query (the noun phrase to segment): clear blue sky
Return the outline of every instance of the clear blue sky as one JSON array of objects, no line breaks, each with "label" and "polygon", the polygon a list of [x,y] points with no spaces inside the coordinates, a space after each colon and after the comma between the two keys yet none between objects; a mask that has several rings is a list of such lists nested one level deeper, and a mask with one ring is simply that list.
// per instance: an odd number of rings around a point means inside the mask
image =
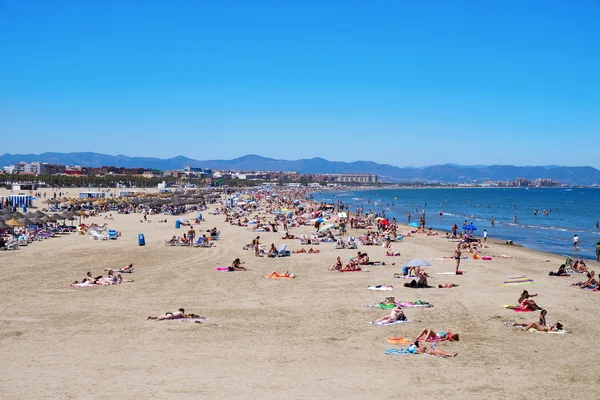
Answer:
[{"label": "clear blue sky", "polygon": [[321,157],[339,161],[370,160],[401,166],[447,163],[470,164],[519,164],[600,165],[600,1],[467,1],[463,2],[345,1],[122,1],[0,1],[0,153],[37,153],[47,151],[89,151],[136,156],[172,157],[180,154],[198,159],[232,158],[251,153],[286,159]]}]

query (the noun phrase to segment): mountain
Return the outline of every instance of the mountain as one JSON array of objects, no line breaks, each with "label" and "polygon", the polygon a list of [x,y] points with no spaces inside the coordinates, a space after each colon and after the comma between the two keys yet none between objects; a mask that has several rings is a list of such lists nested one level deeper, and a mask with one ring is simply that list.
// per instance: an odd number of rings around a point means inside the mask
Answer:
[{"label": "mountain", "polygon": [[527,179],[548,178],[568,184],[600,184],[600,170],[587,166],[580,167],[550,166],[515,166],[511,165],[465,166],[454,164],[436,165],[425,167],[400,167],[368,161],[340,162],[317,158],[294,160],[283,160],[267,158],[252,154],[230,160],[197,160],[182,156],[166,159],[147,157],[131,157],[123,155],[114,156],[90,152],[68,153],[59,153],[54,152],[38,154],[5,154],[0,156],[0,166],[9,165],[23,161],[28,162],[38,161],[66,165],[78,165],[92,167],[109,166],[151,168],[163,170],[179,169],[188,166],[228,170],[261,170],[294,171],[305,174],[372,173],[378,175],[381,181],[438,181],[443,183],[491,180],[503,181],[514,180],[518,177]]}]

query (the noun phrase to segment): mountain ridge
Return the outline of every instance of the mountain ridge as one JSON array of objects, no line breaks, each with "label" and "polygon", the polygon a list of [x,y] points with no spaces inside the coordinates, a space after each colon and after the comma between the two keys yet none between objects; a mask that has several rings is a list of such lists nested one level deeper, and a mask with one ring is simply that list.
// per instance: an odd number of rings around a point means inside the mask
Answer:
[{"label": "mountain ridge", "polygon": [[180,169],[188,165],[195,167],[230,170],[256,170],[293,171],[306,174],[372,173],[378,175],[381,181],[436,181],[444,183],[461,182],[476,180],[509,181],[519,177],[527,179],[548,178],[568,184],[600,184],[600,170],[589,166],[570,167],[553,165],[545,166],[485,165],[466,166],[455,164],[434,165],[422,167],[401,167],[362,160],[350,162],[330,161],[320,157],[308,159],[289,160],[270,158],[252,154],[228,160],[198,160],[181,155],[164,159],[153,157],[132,157],[122,154],[112,155],[90,152],[73,152],[67,153],[48,152],[39,154],[14,154],[6,153],[0,156],[0,166],[9,165],[21,162],[32,162],[36,161],[66,165],[79,165],[89,167],[98,167],[105,166],[150,168],[162,170]]}]

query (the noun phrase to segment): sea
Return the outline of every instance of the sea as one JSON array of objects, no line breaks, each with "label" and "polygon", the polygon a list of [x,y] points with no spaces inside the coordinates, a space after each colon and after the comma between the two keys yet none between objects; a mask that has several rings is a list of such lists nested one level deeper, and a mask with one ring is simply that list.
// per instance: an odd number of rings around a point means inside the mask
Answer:
[{"label": "sea", "polygon": [[[536,250],[563,255],[567,255],[575,259],[595,259],[596,243],[600,241],[600,229],[595,228],[596,221],[600,218],[600,189],[586,188],[408,188],[405,189],[394,189],[316,192],[312,194],[314,200],[332,202],[342,201],[354,213],[357,207],[364,208],[364,213],[373,212],[384,212],[388,219],[396,218],[399,223],[408,223],[408,214],[411,214],[411,222],[418,222],[424,210],[426,218],[426,226],[443,231],[450,231],[453,224],[457,224],[460,233],[464,220],[478,228],[475,232],[476,236],[481,236],[485,228],[490,239],[512,240],[515,244]],[[580,237],[578,250],[573,249],[573,235]],[[495,225],[490,224],[493,216]]]}]

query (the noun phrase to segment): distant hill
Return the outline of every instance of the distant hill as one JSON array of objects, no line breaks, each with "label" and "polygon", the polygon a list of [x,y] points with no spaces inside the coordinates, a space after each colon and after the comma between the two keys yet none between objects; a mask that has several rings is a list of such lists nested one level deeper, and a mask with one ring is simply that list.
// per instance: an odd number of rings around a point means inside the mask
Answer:
[{"label": "distant hill", "polygon": [[367,161],[343,162],[330,161],[320,158],[293,160],[281,160],[252,155],[248,155],[230,160],[197,160],[182,156],[166,159],[146,157],[131,157],[123,155],[114,156],[89,152],[74,153],[8,154],[0,155],[0,166],[13,164],[21,161],[30,162],[37,161],[67,165],[78,165],[92,167],[108,166],[152,168],[163,170],[180,169],[188,165],[205,168],[235,170],[263,170],[294,171],[306,174],[331,173],[370,173],[377,174],[380,180],[400,182],[405,181],[436,181],[445,183],[462,182],[476,180],[481,181],[486,179],[503,181],[514,180],[518,177],[529,179],[548,178],[568,184],[600,184],[600,170],[591,167],[535,166],[494,165],[490,166],[463,166],[454,164],[438,165],[419,168],[413,167],[399,167]]}]

